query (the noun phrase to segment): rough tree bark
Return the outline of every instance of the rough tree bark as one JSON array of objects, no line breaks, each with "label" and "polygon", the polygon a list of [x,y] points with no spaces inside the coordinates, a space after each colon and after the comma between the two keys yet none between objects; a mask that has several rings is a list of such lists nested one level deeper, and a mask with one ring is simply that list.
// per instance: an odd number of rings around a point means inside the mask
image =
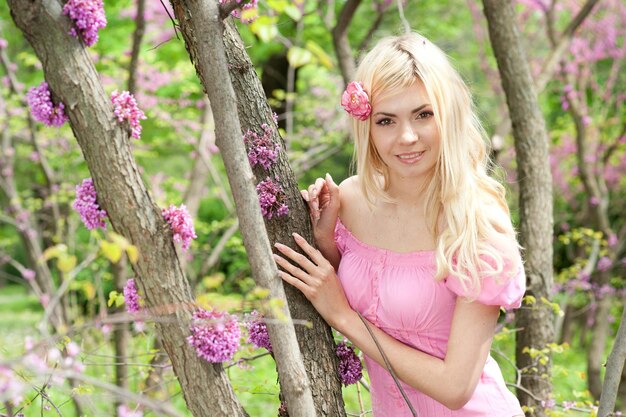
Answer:
[{"label": "rough tree bark", "polygon": [[[490,39],[498,65],[512,123],[518,169],[520,196],[520,241],[525,250],[527,285],[527,294],[534,296],[538,300],[550,298],[553,279],[552,274],[552,185],[548,157],[548,137],[544,121],[539,108],[531,74],[516,24],[514,7],[511,1],[483,0],[484,12],[487,19]],[[552,389],[550,377],[551,373],[551,359],[544,364],[536,363],[524,349],[529,348],[542,349],[554,340],[553,313],[547,304],[539,302],[530,308],[523,308],[517,312],[517,324],[522,330],[516,334],[516,367],[529,370],[522,375],[521,384],[528,392],[517,392],[522,405],[534,407],[536,416],[546,416],[538,400],[550,398]]]},{"label": "rough tree bark", "polygon": [[600,402],[597,417],[607,417],[611,416],[614,410],[619,387],[626,358],[626,308],[624,308],[622,314],[620,325],[615,339],[613,348],[608,358],[606,365],[606,371],[602,393],[600,398]]},{"label": "rough tree bark", "polygon": [[[186,342],[193,305],[193,297],[178,260],[171,233],[161,214],[161,209],[155,205],[145,187],[134,159],[127,129],[114,121],[111,103],[102,86],[88,51],[80,41],[68,35],[71,22],[62,13],[62,3],[58,0],[40,0],[34,1],[8,0],[13,19],[35,51],[42,64],[45,77],[54,96],[65,104],[71,127],[85,158],[96,188],[100,205],[106,210],[114,230],[125,237],[140,250],[139,261],[133,266],[138,285],[145,295],[147,311],[155,317],[157,331],[171,360],[189,410],[196,417],[206,417],[222,415],[235,416],[246,416],[234,393],[222,366],[210,364],[198,358],[194,349]],[[208,392],[212,400],[206,401]]]},{"label": "rough tree bark", "polygon": [[[223,39],[224,25],[217,1],[213,0],[194,1],[188,0],[172,0],[173,8],[193,64],[212,105],[216,129],[216,142],[221,152],[233,195],[248,257],[256,282],[261,286],[267,288],[272,299],[286,302],[286,296],[274,262],[255,188],[253,173],[247,161],[247,156],[241,133],[242,129],[237,114],[237,103],[230,76]],[[316,416],[312,393],[299,349],[289,310],[285,307],[281,309],[287,321],[282,323],[277,320],[281,317],[270,309],[265,314],[271,319],[267,325],[283,393],[291,416]]]},{"label": "rough tree bark", "polygon": [[[285,289],[292,317],[297,320],[302,320],[312,323],[312,327],[296,326],[296,332],[304,362],[312,389],[316,410],[319,416],[338,417],[346,416],[340,382],[337,372],[337,357],[335,353],[335,346],[330,328],[308,301],[299,291],[288,285]],[[249,130],[260,132],[260,127],[264,122],[273,127],[272,112],[265,97],[261,83],[247,54],[244,46],[231,20],[227,19],[224,39],[232,83],[237,97],[237,103],[242,132]],[[266,221],[266,227],[270,242],[280,242],[295,247],[291,233],[296,232],[312,243],[313,238],[308,209],[301,199],[296,180],[277,129],[273,129],[272,140],[281,144],[277,162],[271,169],[270,175],[277,175],[286,194],[286,199],[290,208],[289,217],[286,221]],[[259,181],[269,174],[265,171],[256,169],[254,173]]]}]

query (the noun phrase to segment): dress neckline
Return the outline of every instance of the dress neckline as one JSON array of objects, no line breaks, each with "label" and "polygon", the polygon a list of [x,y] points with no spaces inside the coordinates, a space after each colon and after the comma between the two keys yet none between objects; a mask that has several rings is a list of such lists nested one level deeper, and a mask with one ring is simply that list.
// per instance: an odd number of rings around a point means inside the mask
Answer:
[{"label": "dress neckline", "polygon": [[435,250],[423,250],[404,252],[400,252],[386,249],[366,243],[357,238],[343,223],[338,216],[337,223],[339,229],[343,230],[348,237],[350,242],[369,254],[394,258],[400,259],[434,259],[435,255]]}]

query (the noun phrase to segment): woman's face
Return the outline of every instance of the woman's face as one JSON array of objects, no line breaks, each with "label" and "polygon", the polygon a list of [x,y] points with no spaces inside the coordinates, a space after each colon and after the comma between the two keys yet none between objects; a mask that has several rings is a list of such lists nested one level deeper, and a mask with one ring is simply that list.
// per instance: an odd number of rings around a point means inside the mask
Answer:
[{"label": "woman's face", "polygon": [[387,95],[373,101],[370,122],[370,131],[371,139],[382,160],[388,168],[390,176],[389,181],[413,178],[424,178],[432,176],[438,158],[440,145],[440,136],[433,113],[433,108],[422,81],[418,79],[408,88],[401,89],[391,95]]}]

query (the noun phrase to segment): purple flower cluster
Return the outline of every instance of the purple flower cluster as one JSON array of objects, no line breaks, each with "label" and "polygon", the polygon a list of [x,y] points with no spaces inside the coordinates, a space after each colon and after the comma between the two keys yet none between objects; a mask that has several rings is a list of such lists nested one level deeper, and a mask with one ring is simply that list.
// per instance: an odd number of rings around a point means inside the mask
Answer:
[{"label": "purple flower cluster", "polygon": [[101,209],[97,202],[97,194],[91,178],[87,178],[80,184],[76,186],[76,197],[72,205],[72,206],[79,214],[86,227],[90,230],[97,228],[106,229],[106,225],[105,221],[107,217],[106,211]]},{"label": "purple flower cluster", "polygon": [[64,103],[59,103],[56,107],[52,101],[50,91],[46,82],[42,82],[39,86],[31,88],[26,95],[27,101],[32,115],[34,119],[43,123],[49,126],[59,127],[69,120],[64,111]]},{"label": "purple flower cluster", "polygon": [[268,219],[275,217],[283,216],[289,214],[289,207],[284,203],[285,195],[282,186],[278,183],[279,178],[275,177],[276,183],[268,176],[264,181],[260,182],[256,187],[263,216]]},{"label": "purple flower cluster", "polygon": [[136,139],[140,139],[142,129],[140,121],[146,119],[144,112],[140,110],[133,95],[126,91],[118,92],[116,89],[111,95],[111,99],[114,106],[114,114],[118,122],[128,121],[131,128],[131,136]]},{"label": "purple flower cluster", "polygon": [[280,148],[278,143],[273,142],[271,138],[272,130],[267,123],[261,125],[264,134],[260,135],[250,130],[249,129],[243,137],[248,149],[248,158],[251,166],[261,165],[267,170],[270,166],[276,162]]},{"label": "purple flower cluster", "polygon": [[189,344],[195,348],[198,356],[206,360],[211,363],[220,363],[231,359],[238,349],[240,344],[241,331],[236,317],[224,312],[199,309],[193,316],[193,323],[190,329],[191,334],[187,339]]},{"label": "purple flower cluster", "polygon": [[63,14],[68,15],[73,22],[75,27],[70,30],[71,35],[76,37],[80,36],[87,46],[91,46],[98,41],[98,30],[106,27],[107,23],[102,0],[68,0],[63,9]]},{"label": "purple flower cluster", "polygon": [[183,204],[178,208],[171,204],[168,209],[163,209],[162,214],[165,220],[169,225],[174,234],[173,238],[175,242],[182,242],[182,247],[186,252],[191,242],[191,240],[197,237],[191,216],[187,210],[186,206]]},{"label": "purple flower cluster", "polygon": [[264,348],[271,352],[272,352],[272,346],[269,337],[266,324],[263,320],[262,315],[255,310],[250,314],[249,321],[246,322],[246,327],[248,330],[249,336],[247,341],[253,345],[258,348]]},{"label": "purple flower cluster", "polygon": [[336,348],[336,353],[339,359],[339,364],[338,369],[340,378],[342,383],[347,386],[348,385],[356,383],[362,378],[362,365],[360,360],[351,346],[347,346],[346,342],[340,342]]},{"label": "purple flower cluster", "polygon": [[123,290],[125,301],[126,306],[126,310],[130,313],[137,313],[140,309],[140,297],[137,291],[136,285],[134,279],[128,279],[125,286]]}]

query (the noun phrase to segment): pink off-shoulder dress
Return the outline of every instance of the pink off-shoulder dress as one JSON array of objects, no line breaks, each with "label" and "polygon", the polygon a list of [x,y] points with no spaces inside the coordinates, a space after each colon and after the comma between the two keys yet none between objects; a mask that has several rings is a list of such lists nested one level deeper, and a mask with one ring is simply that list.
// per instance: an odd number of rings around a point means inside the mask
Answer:
[{"label": "pink off-shoulder dress", "polygon": [[[342,256],[338,274],[350,305],[376,326],[401,342],[439,358],[445,358],[456,298],[465,294],[460,284],[453,277],[439,282],[434,279],[436,270],[435,255],[433,251],[399,253],[374,247],[360,241],[338,220],[335,232],[335,241]],[[404,383],[403,388],[419,417],[476,417],[480,416],[501,417],[510,417],[524,414],[517,399],[507,388],[498,365],[493,358],[489,356],[473,396],[463,408],[454,411]],[[370,377],[373,417],[410,417],[411,413],[389,372],[365,355],[365,363]],[[510,278],[502,281],[487,277],[483,283],[481,292],[472,298],[478,302],[489,305],[498,305],[509,309],[519,307],[525,290],[525,278],[521,260],[513,265],[508,265]]]}]

